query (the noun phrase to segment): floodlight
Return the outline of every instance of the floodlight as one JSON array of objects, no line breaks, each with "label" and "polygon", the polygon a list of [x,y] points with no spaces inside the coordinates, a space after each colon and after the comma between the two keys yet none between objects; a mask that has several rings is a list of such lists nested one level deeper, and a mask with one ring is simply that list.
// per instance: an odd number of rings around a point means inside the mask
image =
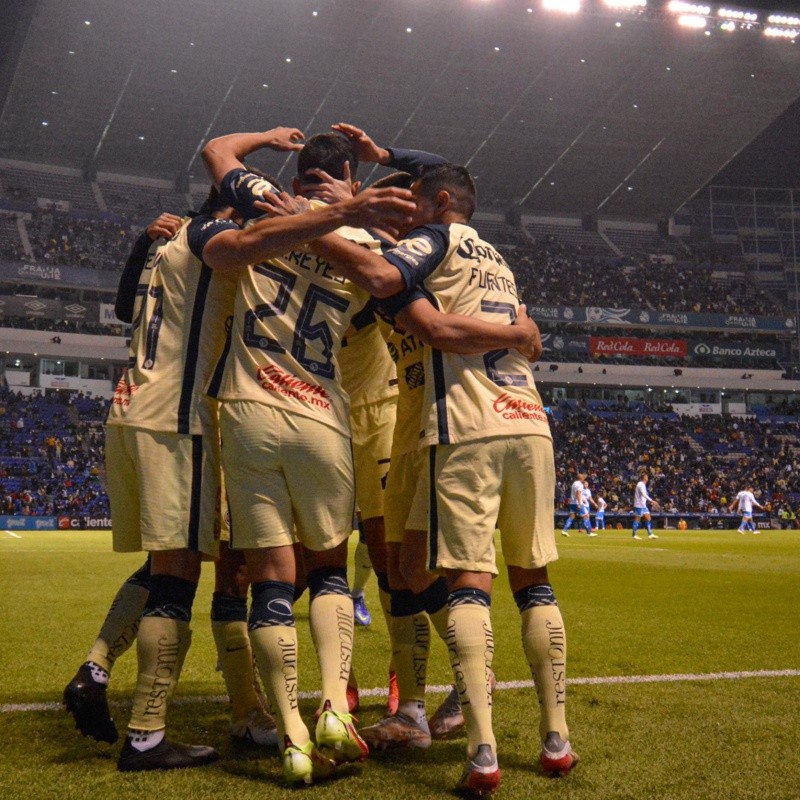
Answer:
[{"label": "floodlight", "polygon": [[732,32],[736,30],[736,23],[731,20],[727,20],[719,25],[720,29],[727,32]]},{"label": "floodlight", "polygon": [[542,7],[544,10],[570,14],[574,14],[579,12],[581,7],[581,0],[542,0]]},{"label": "floodlight", "polygon": [[711,10],[710,6],[685,2],[682,0],[670,0],[667,6],[667,10],[672,13],[681,14],[697,15],[706,16],[710,14]]},{"label": "floodlight", "polygon": [[615,10],[639,10],[647,6],[647,0],[603,0],[604,5],[609,8]]},{"label": "floodlight", "polygon": [[764,30],[764,35],[770,37],[776,37],[781,38],[794,39],[800,36],[800,30],[793,28],[786,28],[766,27]]},{"label": "floodlight", "polygon": [[767,20],[770,24],[779,25],[783,25],[795,27],[800,27],[800,17],[781,15],[770,15]]},{"label": "floodlight", "polygon": [[705,17],[694,14],[684,14],[679,16],[677,20],[679,25],[689,28],[697,29],[701,29],[705,28],[707,23]]},{"label": "floodlight", "polygon": [[731,9],[723,7],[717,11],[718,16],[725,19],[734,20],[739,20],[747,22],[754,22],[758,20],[758,13]]}]

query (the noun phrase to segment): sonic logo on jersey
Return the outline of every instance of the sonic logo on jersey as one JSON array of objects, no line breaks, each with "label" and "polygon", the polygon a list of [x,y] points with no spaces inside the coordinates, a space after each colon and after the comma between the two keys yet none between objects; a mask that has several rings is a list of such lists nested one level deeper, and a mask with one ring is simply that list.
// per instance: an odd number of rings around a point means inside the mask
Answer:
[{"label": "sonic logo on jersey", "polygon": [[547,418],[544,409],[540,404],[516,398],[504,392],[500,396],[496,398],[493,404],[493,408],[495,412],[501,414],[504,419],[533,419],[539,421],[546,422]]},{"label": "sonic logo on jersey", "polygon": [[314,406],[324,409],[331,409],[330,397],[326,390],[322,387],[305,381],[282,370],[272,363],[264,367],[260,367],[256,372],[256,379],[261,387],[267,391],[273,391]]}]

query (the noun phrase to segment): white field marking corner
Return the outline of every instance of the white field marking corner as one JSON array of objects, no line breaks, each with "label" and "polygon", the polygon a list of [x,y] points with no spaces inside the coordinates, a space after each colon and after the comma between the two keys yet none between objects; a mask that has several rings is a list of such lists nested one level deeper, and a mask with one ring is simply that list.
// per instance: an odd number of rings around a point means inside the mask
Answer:
[{"label": "white field marking corner", "polygon": [[18,539],[23,538],[19,535],[9,530],[6,530],[2,532],[5,533],[12,537]]},{"label": "white field marking corner", "polygon": [[[800,677],[800,669],[782,669],[784,670],[728,671],[695,674],[687,673],[648,675],[581,677],[568,679],[567,683],[572,686],[589,685],[607,685],[704,681],[735,680],[754,678],[767,678]],[[56,711],[62,708],[61,703],[51,702],[21,704],[0,704],[0,713],[44,711]],[[204,702],[221,703],[229,701],[226,695],[215,695],[213,696],[188,696],[175,698],[174,703],[180,705],[189,705]],[[522,681],[501,681],[496,684],[496,690],[522,689],[535,687],[532,680]],[[374,697],[387,696],[387,687],[375,687],[367,689],[359,689],[359,697]],[[451,690],[452,685],[436,685],[427,687],[427,692],[433,694],[445,694]],[[319,699],[320,692],[298,692],[300,699]],[[114,706],[124,706],[130,704],[120,701],[110,703]]]}]

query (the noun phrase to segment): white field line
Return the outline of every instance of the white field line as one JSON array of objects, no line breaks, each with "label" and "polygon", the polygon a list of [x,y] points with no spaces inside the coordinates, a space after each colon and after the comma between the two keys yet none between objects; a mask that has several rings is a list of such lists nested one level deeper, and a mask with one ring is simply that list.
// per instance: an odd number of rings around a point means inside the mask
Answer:
[{"label": "white field line", "polygon": [[[580,677],[568,679],[569,686],[592,685],[607,685],[732,680],[755,678],[769,678],[800,677],[800,669],[777,670],[745,671],[729,671],[693,674],[687,673],[650,675]],[[62,709],[62,704],[54,702],[21,704],[0,704],[0,713],[44,711],[56,711]],[[175,698],[174,703],[178,705],[190,705],[204,702],[221,703],[229,701],[226,695],[190,696]],[[522,681],[501,681],[496,684],[496,690],[522,689],[535,687],[532,680]],[[387,687],[375,687],[367,689],[359,689],[359,697],[377,697],[386,696],[388,692]],[[436,685],[426,687],[429,694],[445,694],[451,690],[452,685]],[[320,692],[298,692],[300,699],[319,699]],[[130,704],[120,701],[110,703],[114,706],[124,706]]]},{"label": "white field line", "polygon": [[7,530],[3,531],[3,532],[14,538],[19,539],[23,538],[21,536],[9,530]]}]

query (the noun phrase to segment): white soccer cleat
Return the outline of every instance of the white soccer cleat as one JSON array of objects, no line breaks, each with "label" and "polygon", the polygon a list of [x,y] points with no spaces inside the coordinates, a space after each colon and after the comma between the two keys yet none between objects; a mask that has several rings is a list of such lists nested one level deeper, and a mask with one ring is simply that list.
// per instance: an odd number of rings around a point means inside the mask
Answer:
[{"label": "white soccer cleat", "polygon": [[275,721],[271,715],[260,709],[252,709],[245,718],[231,722],[231,735],[236,739],[267,747],[278,747],[278,735]]}]

